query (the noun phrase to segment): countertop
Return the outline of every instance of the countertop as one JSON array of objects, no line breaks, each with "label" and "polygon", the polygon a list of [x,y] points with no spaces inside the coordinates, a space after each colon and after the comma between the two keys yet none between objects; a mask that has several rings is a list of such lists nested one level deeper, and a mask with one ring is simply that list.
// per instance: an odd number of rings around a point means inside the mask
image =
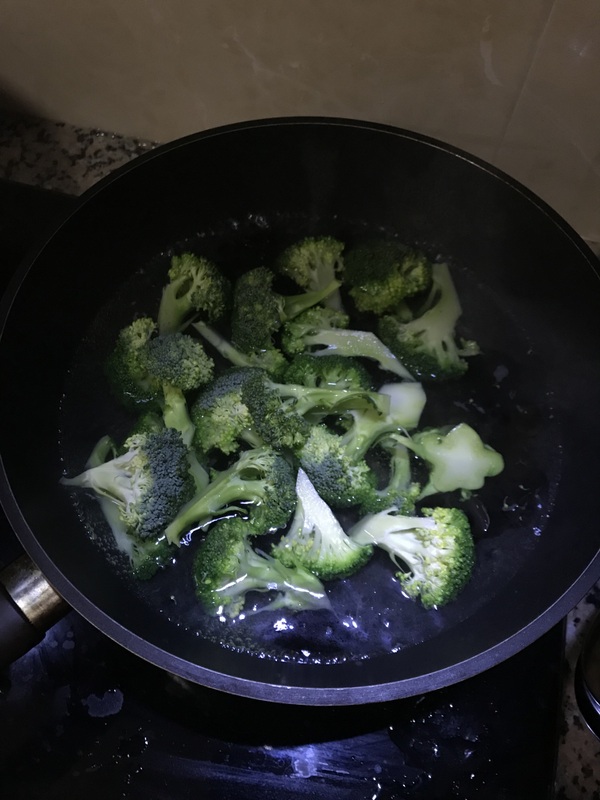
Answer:
[{"label": "countertop", "polygon": [[[113,170],[153,148],[155,144],[97,130],[76,128],[66,124],[6,116],[0,114],[0,177],[11,180],[76,195],[80,194]],[[556,779],[556,800],[600,800],[600,741],[589,732],[579,713],[573,692],[573,675],[582,639],[594,615],[600,608],[600,583],[568,614],[566,630],[566,662],[562,729],[560,733]]]}]

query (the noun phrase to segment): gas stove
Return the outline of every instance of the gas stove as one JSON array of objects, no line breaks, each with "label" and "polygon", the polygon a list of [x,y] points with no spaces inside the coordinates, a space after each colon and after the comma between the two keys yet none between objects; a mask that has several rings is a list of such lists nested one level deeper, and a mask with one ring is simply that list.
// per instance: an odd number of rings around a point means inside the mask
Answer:
[{"label": "gas stove", "polygon": [[[552,797],[559,727],[563,670],[564,626],[558,625],[522,652],[482,674],[457,685],[412,698],[379,704],[334,708],[287,706],[235,697],[184,682],[128,653],[86,622],[72,610],[46,634],[42,642],[0,675],[0,786],[10,800],[117,798],[163,800],[195,798],[228,800],[306,798],[364,800],[478,798],[540,800]],[[72,197],[0,180],[0,290],[27,252],[76,201]],[[0,568],[22,551],[5,518],[0,516]]]}]

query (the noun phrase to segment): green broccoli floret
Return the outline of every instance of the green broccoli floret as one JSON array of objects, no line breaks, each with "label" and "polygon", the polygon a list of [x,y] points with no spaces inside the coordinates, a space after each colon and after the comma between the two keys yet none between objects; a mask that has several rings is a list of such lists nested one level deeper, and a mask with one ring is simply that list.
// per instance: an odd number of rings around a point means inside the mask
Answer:
[{"label": "green broccoli floret", "polygon": [[292,296],[284,296],[273,290],[274,273],[264,267],[257,267],[244,274],[235,282],[231,323],[231,335],[233,345],[246,353],[253,353],[271,349],[273,345],[273,336],[283,324],[324,300],[330,294],[338,288],[339,282],[334,280],[325,288]]},{"label": "green broccoli floret", "polygon": [[198,389],[210,382],[213,376],[214,362],[206,353],[201,343],[196,339],[186,334],[177,332],[172,334],[156,336],[148,341],[145,357],[146,361],[146,368],[149,374],[163,383],[168,383],[186,393]]},{"label": "green broccoli floret", "polygon": [[185,394],[198,389],[210,382],[213,374],[214,362],[206,354],[200,342],[183,333],[174,333],[153,338],[148,342],[146,360],[148,374],[161,382],[163,395],[161,403],[165,425],[180,432],[186,445],[190,445],[194,435],[194,426],[190,417]]},{"label": "green broccoli floret", "polygon": [[123,406],[131,410],[139,411],[141,406],[157,403],[162,393],[161,381],[148,373],[146,356],[149,342],[156,332],[156,323],[149,317],[140,317],[120,330],[113,348],[106,361],[105,372],[111,388],[115,396]]},{"label": "green broccoli floret", "polygon": [[347,577],[355,573],[368,561],[372,554],[372,547],[358,545],[349,538],[328,505],[319,495],[305,472],[300,468],[297,475],[296,488],[297,501],[295,514],[288,531],[272,549],[272,555],[287,566],[292,567],[299,564],[322,580],[329,580]]},{"label": "green broccoli floret", "polygon": [[167,428],[158,432],[131,436],[125,443],[125,452],[72,478],[63,477],[60,482],[66,486],[88,489],[100,496],[108,497],[117,505],[128,532],[143,539],[160,535],[182,504],[189,500],[193,490],[193,484],[189,472],[188,451],[177,431]]},{"label": "green broccoli floret", "polygon": [[167,334],[182,330],[196,315],[203,314],[209,322],[213,322],[221,318],[230,305],[231,299],[231,283],[223,275],[215,264],[206,258],[187,252],[172,257],[168,273],[169,281],[163,288],[158,313],[158,326],[160,334]]},{"label": "green broccoli floret", "polygon": [[[371,408],[353,409],[344,412],[342,419],[350,420],[351,424],[344,432],[336,433],[321,424],[314,424],[307,440],[298,453],[300,463],[319,493],[328,504],[337,509],[358,505],[368,509],[374,508],[378,500],[376,475],[365,459],[370,449],[383,439],[417,425],[425,403],[425,395],[420,384],[406,382],[383,385],[378,394],[390,401],[387,413],[382,414]],[[416,491],[409,486],[406,500],[410,500]]]},{"label": "green broccoli floret", "polygon": [[380,338],[390,349],[395,356],[420,380],[446,380],[460,377],[465,373],[468,367],[465,357],[478,354],[478,346],[473,342],[457,342],[455,329],[462,312],[460,302],[448,266],[444,264],[434,264],[433,269],[433,289],[425,311],[409,321],[404,321],[391,314],[381,317],[378,323],[378,333]]},{"label": "green broccoli floret", "polygon": [[[343,270],[343,259],[344,243],[331,236],[322,236],[318,237],[307,237],[288,246],[280,255],[276,262],[276,268],[278,272],[290,278],[301,287],[308,291],[319,291],[327,288],[334,281],[338,279]],[[323,302],[327,307],[342,309],[339,289],[335,289]]]},{"label": "green broccoli floret", "polygon": [[263,369],[275,378],[281,378],[288,366],[288,361],[282,352],[275,347],[249,353],[243,352],[226,339],[221,333],[209,326],[204,322],[200,321],[191,325],[199,334],[215,348],[217,352],[233,365],[239,367],[255,367]]},{"label": "green broccoli floret", "polygon": [[116,455],[114,445],[109,437],[103,437],[94,449],[86,465],[86,470],[74,478],[62,477],[61,482],[64,486],[92,491],[98,500],[102,511],[113,533],[118,547],[130,557],[134,572],[138,578],[148,578],[169,559],[171,554],[164,530],[180,508],[193,496],[194,486],[187,449],[177,431],[165,428],[157,432],[133,434],[126,442],[124,452]]},{"label": "green broccoli floret", "polygon": [[[339,413],[348,409],[371,409],[376,413],[383,415],[387,413],[390,407],[390,399],[387,394],[362,390],[337,389],[333,387],[311,387],[299,384],[285,383],[277,383],[271,380],[266,372],[257,369],[254,374],[244,385],[243,397],[257,424],[275,429],[269,436],[277,438],[277,427],[284,429],[286,417],[302,417],[315,411],[327,414]],[[293,447],[305,439],[307,432],[302,427],[303,439],[286,446]],[[271,421],[270,414],[279,413],[280,422]]]},{"label": "green broccoli floret", "polygon": [[344,416],[352,423],[343,434],[342,439],[348,455],[352,460],[364,458],[369,450],[380,440],[389,435],[417,428],[426,402],[426,395],[421,384],[408,382],[383,384],[378,393],[389,400],[389,406],[386,414],[375,413],[372,409],[349,409]]},{"label": "green broccoli floret", "polygon": [[349,293],[359,311],[372,312],[378,315],[394,311],[403,300],[429,288],[432,278],[432,266],[424,254],[408,248],[396,241],[380,239],[359,244],[346,252],[344,262],[345,266],[344,281],[350,288]]},{"label": "green broccoli floret", "polygon": [[329,430],[325,425],[316,424],[311,427],[310,433],[304,445],[298,452],[300,465],[306,473],[318,493],[328,505],[336,509],[343,509],[362,504],[370,499],[376,486],[376,476],[364,459],[350,459],[341,436]]},{"label": "green broccoli floret", "polygon": [[214,473],[208,486],[181,508],[165,530],[168,542],[179,544],[182,533],[207,527],[219,518],[240,514],[249,520],[247,524],[256,533],[267,533],[286,526],[295,508],[295,475],[290,463],[273,449],[266,447],[260,447],[242,452],[237,460],[227,469]]},{"label": "green broccoli floret", "polygon": [[182,435],[186,444],[190,444],[193,436],[193,428],[188,411],[185,393],[199,388],[210,381],[213,374],[214,362],[207,356],[201,343],[186,334],[178,333],[155,336],[156,326],[150,318],[140,318],[120,331],[114,348],[107,360],[106,369],[107,376],[115,395],[125,407],[138,410],[140,406],[157,406],[162,412],[165,424],[179,431]]},{"label": "green broccoli floret", "polygon": [[207,453],[216,448],[226,454],[232,454],[239,449],[242,441],[253,447],[262,447],[264,443],[257,430],[249,410],[242,398],[242,390],[245,383],[254,372],[253,368],[235,367],[226,370],[222,373],[196,397],[190,408],[190,416],[195,428],[193,444],[198,451]]},{"label": "green broccoli floret", "polygon": [[475,547],[468,520],[464,512],[455,508],[428,508],[422,510],[423,516],[403,516],[393,508],[364,517],[349,532],[350,539],[361,545],[375,545],[387,551],[395,564],[401,568],[397,575],[404,591],[412,599],[420,598],[422,605],[427,609],[441,607],[455,598],[471,578],[475,557]]},{"label": "green broccoli floret", "polygon": [[331,388],[339,390],[358,390],[371,391],[373,387],[373,382],[368,371],[362,363],[356,359],[351,357],[338,355],[317,356],[307,353],[295,356],[284,372],[282,378],[283,382],[302,385],[314,388]]},{"label": "green broccoli floret", "polygon": [[316,576],[298,565],[286,566],[277,559],[254,550],[249,540],[250,533],[244,520],[232,518],[219,521],[208,533],[199,546],[194,558],[194,574],[197,596],[207,612],[214,615],[236,618],[242,614],[249,592],[278,592],[277,596],[268,604],[252,611],[286,608],[296,611],[327,609],[331,607],[323,586]]},{"label": "green broccoli floret", "polygon": [[460,489],[470,491],[482,488],[487,477],[493,477],[501,473],[504,467],[503,457],[495,449],[484,443],[477,432],[466,423],[460,423],[449,429],[433,428],[415,432],[411,437],[396,436],[397,440],[403,443],[429,465],[429,479],[420,496],[425,497],[438,492],[450,492]]},{"label": "green broccoli floret", "polygon": [[354,330],[348,329],[349,319],[347,315],[334,309],[319,307],[312,307],[283,326],[281,337],[281,345],[284,352],[291,357],[303,353],[311,353],[315,356],[332,355],[346,356],[374,360],[381,369],[391,372],[408,381],[413,379],[412,375],[384,343],[371,331]]}]

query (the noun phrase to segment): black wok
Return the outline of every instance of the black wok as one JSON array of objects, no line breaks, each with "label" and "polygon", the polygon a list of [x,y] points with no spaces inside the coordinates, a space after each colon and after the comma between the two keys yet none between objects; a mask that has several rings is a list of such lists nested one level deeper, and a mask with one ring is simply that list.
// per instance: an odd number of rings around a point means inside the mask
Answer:
[{"label": "black wok", "polygon": [[[418,694],[465,679],[516,653],[558,622],[600,577],[600,526],[597,514],[600,430],[600,284],[595,257],[573,230],[538,198],[499,171],[451,147],[413,133],[370,123],[334,119],[290,118],[245,123],[212,130],[166,145],[122,168],[87,192],[76,208],[18,274],[2,303],[0,351],[1,503],[22,544],[57,592],[89,621],[132,652],[184,678],[231,693],[278,702],[323,705],[364,703]],[[247,268],[303,233],[332,233],[348,240],[383,228],[451,263],[463,302],[465,332],[478,340],[482,349],[462,386],[441,389],[432,406],[445,422],[468,420],[506,457],[506,471],[465,506],[474,523],[478,557],[474,578],[459,599],[442,610],[427,612],[401,596],[386,559],[375,558],[362,574],[333,588],[335,614],[257,614],[238,627],[205,620],[194,602],[186,566],[193,548],[183,548],[177,569],[141,586],[128,579],[114,555],[93,503],[75,503],[58,481],[63,472],[80,470],[94,442],[113,424],[125,424],[106,398],[99,362],[120,326],[137,310],[154,311],[169,254],[191,243],[232,272]]]}]

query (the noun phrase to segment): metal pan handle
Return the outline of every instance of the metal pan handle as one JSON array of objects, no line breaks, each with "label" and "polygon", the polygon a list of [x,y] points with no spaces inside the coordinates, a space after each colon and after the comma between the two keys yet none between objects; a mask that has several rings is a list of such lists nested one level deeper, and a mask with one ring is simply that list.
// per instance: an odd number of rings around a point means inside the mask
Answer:
[{"label": "metal pan handle", "polygon": [[23,655],[43,639],[45,632],[68,611],[68,605],[47,581],[43,574],[26,555],[22,555],[4,569],[0,574],[0,667],[5,667]]}]

